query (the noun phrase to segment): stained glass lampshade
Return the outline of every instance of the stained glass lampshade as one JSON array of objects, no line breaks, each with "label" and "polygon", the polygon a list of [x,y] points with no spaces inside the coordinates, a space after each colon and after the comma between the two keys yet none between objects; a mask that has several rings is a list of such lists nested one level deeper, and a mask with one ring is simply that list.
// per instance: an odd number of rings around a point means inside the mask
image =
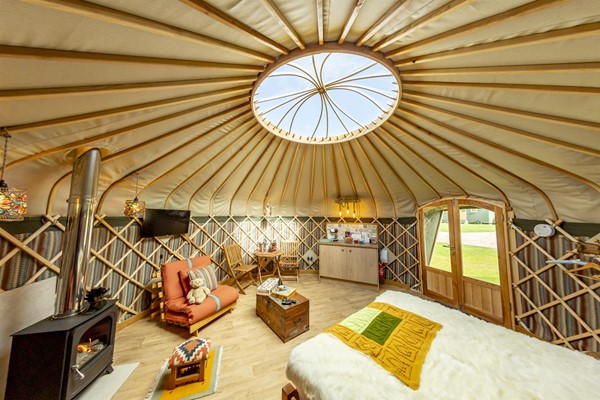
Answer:
[{"label": "stained glass lampshade", "polygon": [[125,205],[124,211],[124,215],[131,218],[135,217],[136,218],[143,217],[145,209],[145,201],[139,201],[137,197],[132,200],[126,200]]},{"label": "stained glass lampshade", "polygon": [[0,180],[0,221],[22,221],[27,212],[27,191],[22,189],[10,188],[9,189],[5,182]]}]

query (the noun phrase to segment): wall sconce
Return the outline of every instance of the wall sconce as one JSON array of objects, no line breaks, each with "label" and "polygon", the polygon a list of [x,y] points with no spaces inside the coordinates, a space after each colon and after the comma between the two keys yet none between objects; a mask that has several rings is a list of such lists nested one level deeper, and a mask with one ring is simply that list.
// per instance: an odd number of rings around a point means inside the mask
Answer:
[{"label": "wall sconce", "polygon": [[349,216],[350,212],[350,208],[352,205],[352,217],[356,219],[357,213],[357,209],[360,213],[360,200],[358,196],[354,196],[350,197],[341,197],[335,200],[337,204],[338,202],[339,207],[338,214],[340,218],[342,217],[344,208],[347,216]]},{"label": "wall sconce", "polygon": [[5,139],[3,159],[2,167],[0,175],[0,221],[22,221],[27,212],[27,190],[8,187],[3,178],[6,164],[8,139],[11,137],[6,128],[2,127],[2,135]]},{"label": "wall sconce", "polygon": [[267,202],[264,207],[264,216],[270,217],[272,214],[272,207]]},{"label": "wall sconce", "polygon": [[128,217],[133,218],[143,217],[145,210],[145,201],[139,201],[137,196],[138,192],[139,175],[136,170],[136,183],[135,196],[133,200],[126,200],[125,205],[124,211],[124,215]]}]

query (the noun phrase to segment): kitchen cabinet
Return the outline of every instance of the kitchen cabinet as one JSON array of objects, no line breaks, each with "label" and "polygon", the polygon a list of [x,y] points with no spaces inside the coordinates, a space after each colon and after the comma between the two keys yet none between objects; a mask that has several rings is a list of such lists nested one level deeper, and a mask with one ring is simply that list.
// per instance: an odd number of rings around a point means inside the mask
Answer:
[{"label": "kitchen cabinet", "polygon": [[331,278],[379,286],[378,271],[378,250],[376,245],[370,245],[350,244],[334,242],[324,242],[319,244],[319,277]]}]

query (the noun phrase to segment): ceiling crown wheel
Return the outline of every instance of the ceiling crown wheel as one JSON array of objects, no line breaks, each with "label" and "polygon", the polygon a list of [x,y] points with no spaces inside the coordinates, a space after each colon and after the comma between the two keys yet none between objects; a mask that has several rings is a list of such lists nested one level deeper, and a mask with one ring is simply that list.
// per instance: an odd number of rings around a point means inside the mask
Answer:
[{"label": "ceiling crown wheel", "polygon": [[381,54],[368,49],[347,44],[343,45],[329,43],[321,46],[311,46],[305,49],[298,49],[272,63],[259,76],[252,90],[252,109],[258,121],[269,131],[282,138],[303,143],[321,144],[347,141],[361,136],[372,131],[386,121],[396,109],[401,96],[401,81],[397,68]]}]

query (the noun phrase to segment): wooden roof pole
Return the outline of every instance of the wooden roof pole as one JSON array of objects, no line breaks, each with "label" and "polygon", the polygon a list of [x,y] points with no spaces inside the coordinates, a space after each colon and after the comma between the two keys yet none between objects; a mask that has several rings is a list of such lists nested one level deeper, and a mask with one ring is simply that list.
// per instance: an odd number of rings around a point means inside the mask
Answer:
[{"label": "wooden roof pole", "polygon": [[[365,184],[368,188],[370,186],[365,176],[362,168],[358,162],[358,158],[353,148],[354,143],[360,150],[363,156],[367,161],[368,164],[371,168],[378,180],[380,185],[388,196],[392,209],[394,219],[398,218],[395,204],[394,199],[384,180],[382,178],[380,174],[371,161],[371,157],[367,155],[364,149],[360,139],[358,140],[349,142],[349,146],[352,152],[353,157],[358,166],[361,171],[362,176]],[[389,164],[382,155],[377,148],[373,147],[373,148],[380,158],[389,165]],[[414,205],[416,211],[417,207],[416,199],[412,191],[408,190],[409,193],[415,202]],[[371,141],[365,140],[371,145]]]},{"label": "wooden roof pole", "polygon": [[546,8],[555,6],[558,3],[564,3],[564,0],[536,0],[523,5],[473,22],[427,38],[410,44],[388,53],[389,57],[396,57],[409,51],[413,51],[438,41],[447,39],[480,29],[489,29],[495,25],[505,23],[513,19],[523,17],[533,13],[538,12]]},{"label": "wooden roof pole", "polygon": [[[275,159],[275,155],[277,154],[283,143],[288,142],[281,139],[280,139],[277,145],[277,148],[272,152],[270,157],[263,171],[263,177],[265,176],[264,175],[269,169],[272,163]],[[254,186],[246,201],[246,209],[245,214],[249,216],[248,209],[250,200],[251,200],[255,193],[258,187],[258,181]],[[264,210],[265,206],[264,202],[263,201],[262,210]]]},{"label": "wooden roof pole", "polygon": [[397,145],[399,145],[403,150],[408,152],[442,176],[460,191],[461,191],[464,196],[468,196],[467,192],[456,182],[441,170],[431,163],[425,158],[406,145],[390,132],[380,127],[378,130],[374,131],[372,136],[385,145],[389,150],[394,152],[397,156],[401,158],[406,165],[410,167],[413,172],[422,179],[424,183],[430,187],[439,198],[442,198],[441,194],[421,176],[416,169],[415,169],[401,156],[399,151],[398,151],[383,140],[380,136],[378,131],[382,132]]},{"label": "wooden roof pole", "polygon": [[305,49],[305,44],[302,39],[289,21],[279,9],[272,0],[261,0],[263,5],[276,20],[283,29],[288,35],[296,44],[300,49]]},{"label": "wooden roof pole", "polygon": [[[559,29],[541,33],[534,34],[496,41],[491,43],[487,43],[449,50],[442,51],[408,58],[394,62],[395,66],[400,67],[434,61],[449,59],[466,55],[471,55],[485,52],[517,48],[534,44],[539,44],[572,38],[584,37],[594,35],[600,30],[600,22],[595,22],[572,27]],[[386,53],[386,57],[391,58],[392,56]]]},{"label": "wooden roof pole", "polygon": [[[140,166],[133,171],[114,181],[107,187],[99,198],[98,207],[98,213],[100,211],[105,199],[113,188],[129,177],[137,173],[144,171],[157,163],[164,160],[165,155],[162,155]],[[223,117],[236,111],[247,110],[247,107],[239,106],[234,109],[226,110],[220,113],[207,117],[195,122],[156,137],[154,141],[161,140],[199,125],[204,124],[214,119]],[[235,115],[230,119],[216,127],[200,134],[192,139],[187,141],[173,149],[169,150],[167,154],[171,155],[197,141],[216,131],[224,126],[248,115],[248,111]],[[104,161],[109,161],[114,158],[119,157],[130,152],[129,148],[122,151],[105,157]],[[135,146],[136,151],[148,142]],[[141,188],[138,192],[138,197],[145,188]]]},{"label": "wooden roof pole", "polygon": [[353,24],[366,0],[356,0],[356,4],[346,21],[338,39],[338,44],[342,44],[349,32]]},{"label": "wooden roof pole", "polygon": [[[534,190],[545,202],[551,214],[554,219],[559,219],[555,209],[551,201],[544,191],[543,191],[535,185],[519,176],[494,163],[493,163],[469,150],[450,141],[430,131],[415,125],[416,129],[431,137],[432,137],[441,142],[480,162],[489,166],[509,176],[515,180],[519,181]],[[419,115],[406,108],[399,108],[397,111],[419,117]],[[400,118],[403,122],[408,123],[407,119]]]},{"label": "wooden roof pole", "polygon": [[[220,172],[222,167],[232,161],[240,153],[234,153],[230,151],[230,148],[225,148],[218,154],[222,156],[231,152],[231,154],[228,158],[223,157],[218,161],[222,161],[221,168],[217,168],[194,192],[189,198],[187,207],[191,209],[191,203],[196,195],[203,190],[204,186],[214,178]],[[250,119],[247,124],[251,124],[251,127],[246,130],[233,141],[229,146],[234,145],[243,139],[247,141],[241,146],[244,147],[249,144],[251,140],[258,139],[257,135],[260,131],[260,126],[256,120]],[[217,159],[217,156],[213,156],[212,158],[195,171],[192,176],[188,177],[185,181],[189,181],[191,177],[196,176]],[[176,192],[176,188],[170,192],[164,204],[166,208],[168,198],[169,198]],[[264,141],[266,137],[264,134],[260,142]],[[211,210],[209,207],[209,215],[211,215]],[[241,129],[241,125],[236,131]],[[183,185],[178,185],[179,187]]]},{"label": "wooden roof pole", "polygon": [[325,154],[326,146],[320,146],[321,152],[322,175],[323,189],[323,199],[322,203],[324,208],[321,209],[322,215],[327,216],[328,208],[328,200],[329,202],[327,187],[327,166]]},{"label": "wooden roof pole", "polygon": [[[455,104],[485,111],[491,111],[511,116],[517,116],[538,121],[551,122],[567,126],[600,131],[600,123],[575,119],[518,109],[498,106],[464,100],[450,97],[434,95],[422,92],[408,91],[403,91],[403,98],[414,100],[414,98],[431,100],[448,104]],[[542,136],[534,134],[529,134],[536,140],[551,142],[556,141],[555,145],[577,151],[589,153],[589,149],[576,144],[572,144],[551,138],[546,139]]]},{"label": "wooden roof pole", "polygon": [[293,168],[293,167],[296,163],[296,159],[298,154],[298,151],[300,147],[300,143],[296,143],[296,144],[290,165],[287,171],[287,175],[285,181],[284,179],[284,184],[283,189],[281,195],[279,199],[279,203],[278,207],[279,211],[279,215],[282,215],[282,206],[283,200],[287,191],[288,185],[289,184]]},{"label": "wooden roof pole", "polygon": [[[248,160],[248,157],[258,151],[258,150],[263,144],[267,139],[271,138],[271,144],[275,135],[263,134],[261,139],[258,144],[252,146],[245,156],[243,156],[234,169],[234,171],[238,171],[241,165]],[[210,197],[209,202],[209,215],[213,215],[213,207],[214,199],[218,194],[225,186],[232,176],[232,174],[228,174],[228,176],[223,179],[221,183],[213,192]],[[262,151],[258,159],[252,166],[255,167],[257,163],[261,160],[264,155],[264,151]],[[231,209],[233,201],[233,197],[231,196],[228,210],[231,216]],[[242,151],[237,151],[234,157],[239,157]],[[248,174],[253,168],[250,168],[246,174],[247,179]],[[246,150],[247,147],[245,147],[241,150]],[[260,134],[260,130],[255,133]],[[242,184],[243,184],[245,180],[242,180]],[[257,134],[256,137],[260,137]],[[241,185],[237,187],[239,188]]]},{"label": "wooden roof pole", "polygon": [[[251,168],[247,171],[242,180],[242,182],[230,197],[229,211],[229,215],[233,215],[232,212],[233,201],[242,187],[244,183],[248,182],[248,178],[251,174],[258,166],[258,165],[263,159],[269,150],[275,143],[276,135],[271,135],[271,140],[266,149],[262,151],[257,160],[253,163]],[[273,158],[273,156],[276,150],[271,153],[269,160],[270,162]],[[250,195],[246,201],[246,216],[247,214],[248,202]],[[278,149],[281,144],[281,140],[280,140],[276,149]],[[257,181],[253,188],[252,192],[256,189]]]},{"label": "wooden roof pole", "polygon": [[311,210],[312,210],[314,192],[315,180],[315,176],[316,154],[316,146],[312,146],[312,153],[311,174],[310,173],[311,179],[310,184],[309,199],[308,216],[312,216]]},{"label": "wooden roof pole", "polygon": [[[413,172],[436,196],[440,199],[442,198],[441,194],[407,161],[401,154],[381,139],[377,133],[373,131],[373,135],[368,135],[367,138],[372,147],[376,149],[380,154],[382,158],[394,172],[396,172],[389,161],[383,156],[373,143],[369,136],[376,138],[380,143],[384,145],[387,150],[392,152],[395,156],[399,158],[405,166]],[[387,131],[380,126],[379,130],[389,136],[392,135]]]},{"label": "wooden roof pole", "polygon": [[[279,160],[279,163],[277,167],[273,172],[271,177],[269,186],[263,199],[263,203],[262,206],[264,210],[270,195],[280,167],[281,167],[286,156],[291,146],[292,142],[290,141],[284,140],[286,141],[281,141],[286,143],[286,147],[282,156]],[[272,198],[271,200],[271,204],[273,204]],[[267,171],[267,169],[264,170]]]},{"label": "wooden roof pole", "polygon": [[[352,192],[354,197],[358,197],[358,194],[355,183],[350,170],[348,160],[345,154],[344,149],[344,144],[349,142],[343,142],[336,145],[340,150],[341,155],[344,166],[351,186]],[[373,205],[374,212],[375,218],[377,215],[377,206],[374,198],[368,186],[366,188],[370,196],[371,201]],[[362,176],[363,180],[364,182],[364,176]],[[362,169],[360,172],[362,173]]]},{"label": "wooden roof pole", "polygon": [[[70,150],[79,147],[85,146],[103,139],[128,133],[134,130],[143,128],[175,118],[195,112],[200,111],[246,99],[248,95],[241,95],[230,98],[227,98],[222,100],[195,107],[190,109],[163,116],[115,130],[77,141],[33,154],[13,161],[6,167],[11,167],[21,163],[29,161],[49,155],[57,152]],[[240,109],[243,106],[237,106],[228,110],[229,112]]]},{"label": "wooden roof pole", "polygon": [[7,58],[17,58],[50,60],[64,62],[85,62],[100,63],[153,65],[192,68],[210,68],[215,69],[259,73],[263,70],[263,66],[259,65],[238,64],[178,59],[112,54],[63,50],[59,50],[18,46],[0,45],[0,56]]},{"label": "wooden roof pole", "polygon": [[103,85],[37,88],[29,89],[18,89],[0,90],[0,102],[5,101],[45,98],[57,98],[73,96],[83,96],[99,94],[110,94],[114,92],[124,93],[133,92],[155,91],[167,89],[201,87],[211,85],[226,84],[235,84],[239,83],[252,84],[256,79],[255,75],[249,76],[240,76],[220,78],[193,79],[187,80],[134,83]]},{"label": "wooden roof pole", "polygon": [[[293,216],[297,216],[297,199],[298,193],[300,186],[302,171],[304,167],[306,156],[307,151],[309,146],[307,145],[303,145],[303,151],[297,176],[296,181],[292,203]],[[311,182],[314,180],[311,176]]]},{"label": "wooden roof pole", "polygon": [[288,49],[248,26],[237,20],[213,6],[202,0],[178,0],[181,2],[191,8],[231,28],[248,35],[262,44],[282,54],[288,54]]},{"label": "wooden roof pole", "polygon": [[208,98],[237,93],[247,93],[250,87],[248,86],[238,86],[238,87],[178,97],[126,106],[109,109],[65,117],[25,124],[16,125],[10,129],[11,133],[51,127],[79,122],[91,121],[96,119],[110,117],[127,113],[136,112],[176,105],[184,104]]},{"label": "wooden roof pole", "polygon": [[[597,184],[584,177],[563,169],[552,164],[546,162],[541,159],[532,157],[518,151],[506,147],[494,142],[473,135],[449,125],[438,121],[422,114],[417,114],[411,110],[409,113],[417,117],[425,120],[433,124],[443,128],[460,136],[468,138],[475,141],[489,146],[494,149],[498,149],[513,156],[529,161],[537,165],[540,165],[555,172],[562,174],[586,184],[595,190],[600,192],[600,185]],[[427,109],[431,110],[432,108],[423,105],[423,106],[416,105],[409,101],[405,101],[405,104]],[[442,112],[440,113],[449,114]]]},{"label": "wooden roof pole", "polygon": [[456,82],[434,81],[415,81],[403,80],[402,84],[404,88],[411,87],[458,87],[462,89],[473,89],[477,90],[486,89],[496,89],[508,91],[512,91],[547,92],[561,94],[565,93],[570,94],[597,96],[600,92],[600,88],[591,86],[577,86],[555,85],[524,84],[506,83],[476,82]]},{"label": "wooden roof pole", "polygon": [[373,47],[373,51],[378,51],[382,48],[385,47],[417,30],[424,25],[433,23],[435,21],[455,11],[463,6],[473,2],[475,0],[453,0],[448,3],[440,7],[428,14],[418,19],[391,35],[375,44]]},{"label": "wooden roof pole", "polygon": [[[404,129],[389,118],[388,122],[391,126],[414,139],[440,156],[453,163],[465,170],[487,185],[491,187],[500,194],[505,204],[511,204],[506,194],[496,185],[475,171],[449,156],[448,155],[417,136]],[[409,121],[407,121],[396,115],[395,118],[415,129],[419,129],[419,127]],[[389,137],[396,138],[393,135]]]},{"label": "wooden roof pole", "polygon": [[274,58],[265,54],[191,31],[136,15],[104,6],[80,0],[24,0],[27,2],[71,13],[75,15],[97,19],[103,21],[173,38],[184,41],[187,41],[240,54],[265,62],[272,62]]},{"label": "wooden roof pole", "polygon": [[562,63],[540,64],[507,65],[497,66],[464,67],[454,68],[413,69],[405,69],[401,72],[402,77],[409,76],[447,76],[470,75],[489,74],[494,75],[520,74],[525,73],[537,73],[578,72],[593,72],[600,69],[600,62],[582,62],[580,63]]},{"label": "wooden roof pole", "polygon": [[366,31],[360,36],[356,42],[356,46],[361,46],[367,41],[376,33],[382,28],[391,20],[406,9],[410,2],[406,0],[399,0],[401,1],[396,1],[394,5],[378,20]]},{"label": "wooden roof pole", "polygon": [[316,0],[316,10],[317,24],[318,42],[319,46],[324,44],[324,7],[323,0]]}]

